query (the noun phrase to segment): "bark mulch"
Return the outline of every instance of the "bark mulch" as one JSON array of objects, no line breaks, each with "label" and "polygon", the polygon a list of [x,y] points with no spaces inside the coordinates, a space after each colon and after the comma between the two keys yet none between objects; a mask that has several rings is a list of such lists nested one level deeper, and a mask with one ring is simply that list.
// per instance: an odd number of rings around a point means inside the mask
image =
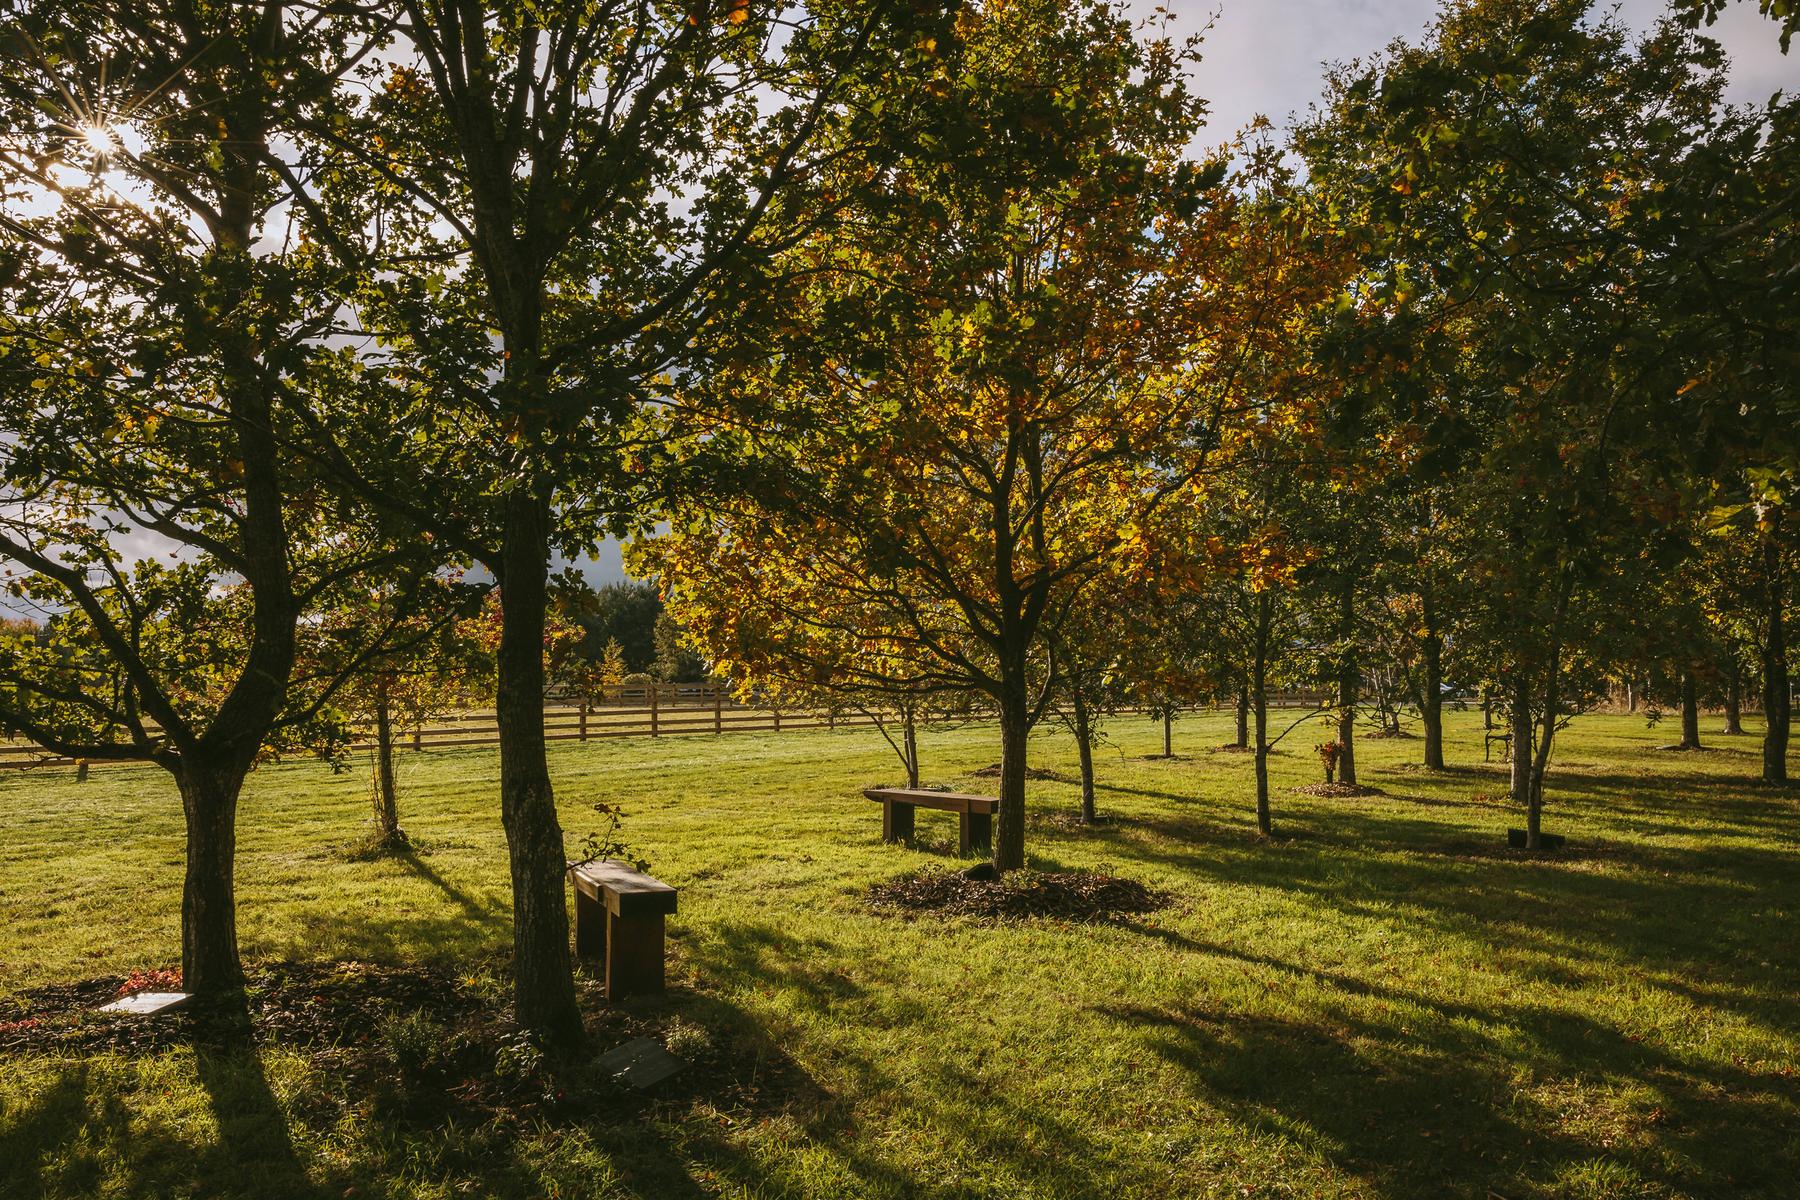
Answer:
[{"label": "bark mulch", "polygon": [[[338,1084],[310,1101],[325,1108],[366,1103],[370,1114],[404,1126],[575,1119],[641,1120],[658,1107],[702,1103],[725,1110],[764,1112],[816,1109],[829,1098],[773,1041],[737,1019],[724,1016],[717,1001],[685,987],[623,1006],[605,1004],[597,981],[584,980],[579,987],[591,1054],[559,1064],[543,1054],[513,1022],[506,987],[429,964],[388,965],[347,962],[270,962],[250,969],[242,1003],[217,1006],[194,1005],[152,1016],[99,1013],[96,1007],[137,990],[177,990],[180,978],[169,970],[113,975],[26,990],[0,1001],[0,1062],[9,1056],[117,1054],[139,1058],[181,1045],[229,1055],[271,1045],[297,1049]],[[687,1064],[686,1069],[648,1093],[638,1093],[596,1070],[593,1056],[638,1037],[656,1038]],[[335,1111],[315,1114],[325,1124],[344,1115]]]},{"label": "bark mulch", "polygon": [[961,873],[934,870],[901,876],[872,886],[867,893],[868,903],[878,911],[905,916],[967,917],[982,920],[1042,918],[1076,922],[1090,922],[1155,911],[1170,906],[1174,897],[1132,880],[1100,872],[1078,871],[1052,872],[1012,871],[996,879],[970,878]]},{"label": "bark mulch", "polygon": [[1381,788],[1337,782],[1298,786],[1292,789],[1292,793],[1318,797],[1343,798],[1359,797],[1386,794]]},{"label": "bark mulch", "polygon": [[[1027,780],[1035,780],[1057,782],[1069,782],[1068,778],[1053,770],[1027,767],[1024,774]],[[971,772],[972,776],[986,778],[999,778],[1002,773],[1002,764],[997,763]]]}]

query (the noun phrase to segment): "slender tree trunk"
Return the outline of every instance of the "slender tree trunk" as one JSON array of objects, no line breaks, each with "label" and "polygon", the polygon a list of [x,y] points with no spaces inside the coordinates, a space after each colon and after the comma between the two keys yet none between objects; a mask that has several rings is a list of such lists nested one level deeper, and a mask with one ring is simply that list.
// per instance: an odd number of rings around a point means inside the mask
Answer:
[{"label": "slender tree trunk", "polygon": [[920,787],[920,772],[915,711],[909,706],[903,710],[903,725],[902,734],[903,756],[905,761],[909,788],[916,789]]},{"label": "slender tree trunk", "polygon": [[1081,777],[1080,821],[1084,825],[1093,825],[1096,820],[1096,809],[1091,727],[1090,716],[1084,696],[1080,688],[1076,686],[1072,693],[1075,729]]},{"label": "slender tree trunk", "polygon": [[1741,721],[1743,684],[1741,663],[1734,652],[1729,669],[1725,699],[1726,726],[1723,733],[1727,736],[1741,736],[1744,732]]},{"label": "slender tree trunk", "polygon": [[1164,709],[1162,720],[1163,728],[1163,758],[1172,758],[1172,741],[1173,707],[1168,707]]},{"label": "slender tree trunk", "polygon": [[1436,631],[1435,614],[1429,593],[1425,594],[1423,610],[1424,620],[1427,632],[1422,641],[1424,675],[1421,714],[1424,731],[1424,764],[1428,769],[1444,770],[1442,707],[1442,636]]},{"label": "slender tree trunk", "polygon": [[1531,765],[1533,757],[1533,725],[1531,717],[1531,703],[1532,693],[1529,672],[1519,664],[1511,682],[1511,695],[1509,709],[1511,767],[1510,776],[1510,798],[1514,804],[1531,809]]},{"label": "slender tree trunk", "polygon": [[1358,783],[1355,758],[1355,722],[1360,676],[1354,639],[1354,579],[1346,572],[1340,592],[1339,634],[1343,648],[1338,671],[1338,702],[1339,712],[1337,739],[1341,747],[1338,763],[1338,780],[1343,784],[1354,785]]},{"label": "slender tree trunk", "polygon": [[395,781],[392,715],[387,679],[383,677],[376,679],[374,697],[376,742],[374,811],[377,843],[386,846],[398,844],[401,838],[397,809],[397,791]]},{"label": "slender tree trunk", "polygon": [[1250,686],[1254,722],[1255,752],[1256,817],[1259,832],[1267,837],[1273,833],[1267,763],[1269,748],[1267,737],[1267,694],[1266,683],[1267,655],[1272,615],[1272,602],[1266,591],[1258,596],[1258,612]]},{"label": "slender tree trunk", "polygon": [[[1777,527],[1764,532],[1764,572],[1766,587],[1763,665],[1763,708],[1766,726],[1763,744],[1763,782],[1783,785],[1788,781],[1787,756],[1790,733],[1790,684],[1783,609],[1787,597]],[[1779,521],[1781,514],[1777,511],[1774,520]]]},{"label": "slender tree trunk", "polygon": [[1236,713],[1235,746],[1241,750],[1249,748],[1249,718],[1250,702],[1248,684],[1239,686],[1236,699]]},{"label": "slender tree trunk", "polygon": [[993,859],[996,869],[1003,872],[1025,866],[1024,839],[1026,769],[1030,723],[1027,683],[1022,662],[1014,668],[1004,667],[1000,701],[1002,752],[1000,790],[993,850]]},{"label": "slender tree trunk", "polygon": [[1546,681],[1546,688],[1540,720],[1541,724],[1535,750],[1530,756],[1529,784],[1530,795],[1527,813],[1527,849],[1534,850],[1541,849],[1541,819],[1545,780],[1555,732],[1560,700],[1560,653],[1553,654]]},{"label": "slender tree trunk", "polygon": [[1701,749],[1699,729],[1699,716],[1696,680],[1691,667],[1683,667],[1680,678],[1681,707],[1681,739],[1679,748],[1684,751]]},{"label": "slender tree trunk", "polygon": [[518,1023],[553,1045],[565,1048],[578,1044],[584,1034],[574,992],[564,885],[567,862],[545,754],[543,649],[550,519],[549,500],[529,487],[520,487],[506,500],[502,584],[502,628],[497,660],[496,716],[499,734],[502,819],[508,842],[514,909],[514,998]]},{"label": "slender tree trunk", "polygon": [[194,995],[215,996],[235,992],[243,986],[244,977],[237,947],[234,892],[235,810],[247,768],[184,758],[175,769],[186,825],[186,864],[182,911],[182,973],[184,990]]}]

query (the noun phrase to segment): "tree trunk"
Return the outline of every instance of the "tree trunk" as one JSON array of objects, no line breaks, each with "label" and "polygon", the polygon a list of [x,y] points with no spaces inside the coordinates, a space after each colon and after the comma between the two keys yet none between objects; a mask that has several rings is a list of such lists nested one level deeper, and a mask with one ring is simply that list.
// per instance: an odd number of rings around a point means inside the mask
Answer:
[{"label": "tree trunk", "polygon": [[1421,715],[1424,728],[1424,765],[1429,769],[1444,770],[1442,710],[1442,636],[1435,631],[1434,613],[1428,597],[1424,606],[1425,623],[1428,631],[1422,642],[1424,673],[1424,684],[1421,699]]},{"label": "tree trunk", "polygon": [[1267,740],[1267,704],[1266,681],[1267,655],[1273,604],[1266,591],[1258,596],[1258,613],[1250,686],[1254,720],[1255,750],[1256,819],[1259,832],[1265,836],[1272,835],[1272,815],[1270,803],[1267,763],[1269,748]]},{"label": "tree trunk", "polygon": [[993,859],[996,869],[1003,872],[1024,867],[1025,778],[1030,722],[1026,680],[1021,663],[1017,669],[1005,669],[1000,698],[1002,745],[1001,775],[993,850]]},{"label": "tree trunk", "polygon": [[1075,729],[1081,778],[1080,822],[1084,825],[1093,825],[1096,820],[1096,809],[1092,744],[1092,731],[1089,712],[1082,692],[1078,686],[1072,693]]},{"label": "tree trunk", "polygon": [[402,839],[397,815],[397,793],[395,781],[393,736],[391,706],[387,681],[384,677],[376,679],[374,698],[376,743],[374,813],[376,824],[376,842],[383,846],[397,845]]},{"label": "tree trunk", "polygon": [[175,769],[186,825],[186,861],[182,913],[182,988],[191,994],[215,997],[240,990],[245,982],[237,948],[234,887],[235,811],[247,768],[184,760]]},{"label": "tree trunk", "polygon": [[1340,747],[1338,766],[1338,780],[1343,784],[1354,785],[1358,783],[1355,759],[1355,723],[1359,681],[1359,673],[1354,640],[1354,580],[1347,572],[1340,593],[1339,634],[1342,647],[1338,676],[1338,701],[1339,713],[1337,737]]},{"label": "tree trunk", "polygon": [[909,788],[916,789],[920,787],[920,771],[916,729],[916,720],[914,711],[909,705],[903,711],[902,743]]},{"label": "tree trunk", "polygon": [[1238,749],[1243,750],[1249,748],[1249,713],[1250,705],[1248,685],[1239,685],[1236,701],[1236,715],[1235,744]]},{"label": "tree trunk", "polygon": [[1684,751],[1701,749],[1697,692],[1697,684],[1691,667],[1684,667],[1681,672],[1680,681],[1681,705],[1681,739],[1679,748]]},{"label": "tree trunk", "polygon": [[1509,710],[1511,769],[1510,780],[1510,800],[1523,808],[1531,809],[1531,774],[1533,731],[1531,716],[1531,685],[1528,671],[1522,666],[1516,666],[1512,683]]},{"label": "tree trunk", "polygon": [[574,991],[564,884],[567,862],[545,754],[543,649],[550,518],[548,500],[531,487],[522,486],[506,499],[501,585],[502,625],[497,660],[496,724],[499,732],[501,809],[509,850],[514,912],[514,999],[518,1023],[556,1047],[566,1048],[578,1045],[584,1033]]},{"label": "tree trunk", "polygon": [[[1763,669],[1763,708],[1766,725],[1763,747],[1763,782],[1783,785],[1788,781],[1787,756],[1790,732],[1790,685],[1783,610],[1786,592],[1777,528],[1764,532],[1764,571],[1766,587]],[[1778,510],[1771,524],[1781,518]]]},{"label": "tree trunk", "polygon": [[1163,725],[1163,758],[1172,758],[1172,735],[1173,711],[1172,707],[1164,709],[1162,721]]},{"label": "tree trunk", "polygon": [[1741,722],[1742,708],[1742,666],[1734,652],[1729,670],[1725,700],[1726,725],[1724,731],[1725,736],[1740,736],[1744,733]]}]

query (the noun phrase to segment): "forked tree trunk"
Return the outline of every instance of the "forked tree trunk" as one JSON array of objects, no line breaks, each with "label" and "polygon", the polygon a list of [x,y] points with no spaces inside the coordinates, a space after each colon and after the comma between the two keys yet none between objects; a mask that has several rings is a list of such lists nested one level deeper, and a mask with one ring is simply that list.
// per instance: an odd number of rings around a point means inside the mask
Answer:
[{"label": "forked tree trunk", "polygon": [[1744,733],[1742,726],[1742,695],[1743,691],[1742,666],[1734,653],[1729,669],[1725,699],[1725,712],[1726,722],[1724,732],[1725,736],[1740,736]]},{"label": "forked tree trunk", "polygon": [[1684,751],[1701,749],[1697,692],[1697,684],[1691,667],[1684,667],[1681,672],[1680,681],[1681,705],[1681,739],[1679,748]]},{"label": "forked tree trunk", "polygon": [[376,742],[374,792],[373,802],[377,844],[385,846],[395,845],[401,838],[397,809],[397,792],[395,780],[392,716],[388,684],[386,678],[378,678],[375,683],[374,704]]},{"label": "forked tree trunk", "polygon": [[1096,820],[1096,807],[1090,714],[1082,690],[1077,686],[1072,694],[1075,731],[1081,777],[1080,821],[1084,825],[1093,825]]},{"label": "forked tree trunk", "polygon": [[583,1031],[574,990],[564,887],[565,851],[545,755],[543,650],[550,516],[548,500],[524,485],[508,498],[501,584],[502,624],[497,660],[496,720],[500,747],[501,814],[508,843],[514,914],[514,1000],[518,1022],[553,1046],[567,1048],[579,1044]]},{"label": "forked tree trunk", "polygon": [[186,863],[182,911],[182,973],[184,990],[194,995],[217,996],[241,990],[244,977],[237,946],[234,897],[235,811],[247,768],[186,759],[175,770],[186,826]]},{"label": "forked tree trunk", "polygon": [[1025,865],[1024,840],[1026,765],[1030,725],[1027,685],[1022,665],[1016,670],[1009,670],[1002,682],[1000,701],[1002,745],[1001,775],[992,860],[998,872],[1019,869]]},{"label": "forked tree trunk", "polygon": [[1355,756],[1355,722],[1359,680],[1359,673],[1354,641],[1354,582],[1347,572],[1340,594],[1339,634],[1343,648],[1338,675],[1338,699],[1339,715],[1336,738],[1340,745],[1338,764],[1338,780],[1343,784],[1354,785],[1358,783]]},{"label": "forked tree trunk", "polygon": [[1273,833],[1267,763],[1269,748],[1267,737],[1267,696],[1266,683],[1267,655],[1273,604],[1266,591],[1258,596],[1258,611],[1250,687],[1254,724],[1256,807],[1257,828],[1262,835],[1269,836]]},{"label": "forked tree trunk", "polygon": [[[1763,744],[1763,782],[1783,785],[1788,781],[1787,756],[1790,732],[1790,681],[1783,612],[1786,595],[1779,541],[1773,528],[1764,533],[1765,625],[1763,660],[1763,705],[1766,727]],[[1777,511],[1774,520],[1779,521],[1781,514]]]},{"label": "forked tree trunk", "polygon": [[1236,706],[1235,745],[1240,751],[1249,747],[1249,718],[1250,702],[1248,685],[1241,685],[1237,691]]}]

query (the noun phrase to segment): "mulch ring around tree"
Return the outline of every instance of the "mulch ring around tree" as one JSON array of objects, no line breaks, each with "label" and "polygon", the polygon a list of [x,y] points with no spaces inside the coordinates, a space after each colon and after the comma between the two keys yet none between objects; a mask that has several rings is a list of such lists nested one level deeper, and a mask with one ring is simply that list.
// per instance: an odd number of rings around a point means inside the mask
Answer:
[{"label": "mulch ring around tree", "polygon": [[866,894],[870,906],[883,914],[905,916],[965,917],[983,920],[1042,918],[1078,922],[1092,922],[1161,910],[1173,903],[1173,897],[1135,881],[1101,872],[1083,871],[1041,872],[1020,869],[995,878],[970,878],[967,873],[931,870],[901,876],[871,886]]},{"label": "mulch ring around tree", "polygon": [[[31,989],[0,1002],[0,1061],[12,1056],[114,1053],[144,1058],[181,1045],[227,1055],[276,1045],[304,1053],[315,1069],[339,1082],[313,1100],[331,1111],[306,1114],[315,1123],[330,1124],[361,1103],[380,1119],[417,1128],[459,1123],[590,1120],[639,1121],[656,1109],[696,1105],[766,1113],[816,1108],[827,1099],[816,1083],[767,1038],[700,991],[674,986],[663,996],[617,1005],[604,1002],[598,980],[577,980],[588,1036],[587,1052],[560,1064],[545,1055],[511,1020],[508,990],[496,976],[462,976],[429,964],[387,965],[353,962],[266,963],[249,970],[243,1004],[215,1007],[195,1005],[152,1016],[99,1013],[98,1006],[144,986],[163,991],[178,982],[169,971],[116,975]],[[686,1065],[677,1075],[640,1094],[601,1068],[598,1055],[645,1036],[664,1046]]]},{"label": "mulch ring around tree", "polygon": [[1316,797],[1345,798],[1382,795],[1386,794],[1381,788],[1338,782],[1331,782],[1298,786],[1291,789],[1292,793]]},{"label": "mulch ring around tree", "polygon": [[[1028,780],[1059,782],[1071,782],[1064,776],[1055,770],[1026,767],[1024,777]],[[1002,764],[997,763],[971,772],[972,777],[997,778],[1002,775]]]}]

